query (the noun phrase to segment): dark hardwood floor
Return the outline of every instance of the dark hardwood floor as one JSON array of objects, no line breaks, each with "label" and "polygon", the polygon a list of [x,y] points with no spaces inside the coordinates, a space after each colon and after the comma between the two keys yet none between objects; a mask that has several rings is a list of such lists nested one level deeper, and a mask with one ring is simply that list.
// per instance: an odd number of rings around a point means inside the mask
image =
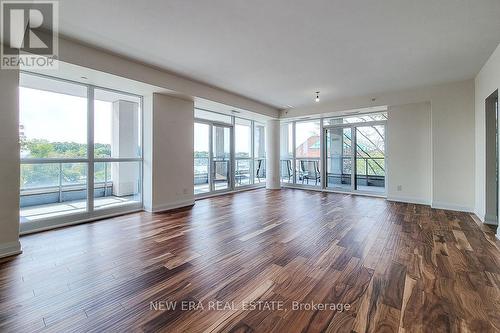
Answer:
[{"label": "dark hardwood floor", "polygon": [[[0,264],[0,332],[52,331],[57,332],[89,331],[94,332],[156,331],[173,332],[487,332],[500,331],[500,257],[499,244],[491,230],[477,224],[469,214],[431,209],[426,206],[388,202],[384,199],[296,190],[267,191],[261,189],[198,201],[194,207],[161,214],[138,213],[97,222],[22,237],[23,254]],[[318,303],[335,309],[318,309]],[[302,305],[303,311],[293,309]]]}]

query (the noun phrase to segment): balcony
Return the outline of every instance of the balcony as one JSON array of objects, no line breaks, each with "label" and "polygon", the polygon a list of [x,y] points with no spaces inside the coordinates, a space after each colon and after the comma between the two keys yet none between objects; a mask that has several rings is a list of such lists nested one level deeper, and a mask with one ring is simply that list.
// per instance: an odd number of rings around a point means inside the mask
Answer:
[{"label": "balcony", "polygon": [[[87,211],[87,172],[86,163],[52,163],[48,164],[21,164],[20,212],[20,223],[34,221],[61,216],[67,214],[82,213]],[[128,204],[141,202],[140,192],[136,190],[132,194],[124,195],[117,195],[114,187],[118,180],[113,178],[110,163],[100,163],[103,170],[97,166],[94,185],[94,210],[110,208]],[[99,175],[101,170],[104,175]]]},{"label": "balcony", "polygon": [[[355,178],[356,184],[356,190],[366,192],[381,194],[385,193],[385,180],[384,157],[361,157],[357,156],[356,161],[357,165]],[[281,182],[292,184],[294,172],[296,176],[295,184],[319,186],[321,175],[319,158],[297,158],[295,168],[292,168],[293,159],[281,159]],[[353,190],[352,185],[352,157],[348,156],[328,159],[328,171],[326,175],[327,179],[327,188],[334,189],[342,189],[348,191]],[[337,168],[332,167],[341,163],[342,161],[342,166]]]},{"label": "balcony", "polygon": [[[238,187],[265,182],[265,159],[237,158],[235,160],[235,171],[234,175],[235,187]],[[194,194],[196,195],[210,192],[209,167],[210,161],[208,157],[194,157]],[[226,158],[222,159],[213,158],[212,163],[212,177],[213,187],[214,191],[228,189],[229,187],[230,171],[230,160]],[[252,172],[252,167],[256,168],[253,173]],[[256,177],[252,180],[252,174]]]}]

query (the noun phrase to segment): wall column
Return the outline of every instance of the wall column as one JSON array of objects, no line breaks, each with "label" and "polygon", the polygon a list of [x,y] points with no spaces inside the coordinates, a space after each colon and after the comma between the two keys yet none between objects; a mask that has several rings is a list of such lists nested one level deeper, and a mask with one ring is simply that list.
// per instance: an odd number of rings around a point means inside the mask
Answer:
[{"label": "wall column", "polygon": [[144,206],[147,211],[156,212],[194,205],[194,181],[193,177],[194,171],[193,153],[194,139],[194,105],[193,101],[158,93],[154,93],[151,99],[149,95],[145,100],[145,127],[144,182]]},{"label": "wall column", "polygon": [[280,180],[280,123],[278,119],[273,119],[266,122],[266,188],[269,189],[281,189]]},{"label": "wall column", "polygon": [[0,185],[0,257],[10,256],[21,252],[21,248],[19,240],[19,193],[20,179],[19,174],[20,170],[19,141],[19,99],[18,95],[19,79],[19,70],[1,70],[0,81],[0,99],[1,103],[0,114]]}]

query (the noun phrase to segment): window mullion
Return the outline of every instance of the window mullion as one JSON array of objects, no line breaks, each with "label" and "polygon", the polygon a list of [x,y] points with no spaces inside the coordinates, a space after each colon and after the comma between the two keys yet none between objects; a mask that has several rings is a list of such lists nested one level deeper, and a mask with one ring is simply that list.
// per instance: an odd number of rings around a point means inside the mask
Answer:
[{"label": "window mullion", "polygon": [[88,212],[93,212],[94,208],[94,86],[88,86],[87,97],[87,159],[88,163],[87,174],[87,206]]}]

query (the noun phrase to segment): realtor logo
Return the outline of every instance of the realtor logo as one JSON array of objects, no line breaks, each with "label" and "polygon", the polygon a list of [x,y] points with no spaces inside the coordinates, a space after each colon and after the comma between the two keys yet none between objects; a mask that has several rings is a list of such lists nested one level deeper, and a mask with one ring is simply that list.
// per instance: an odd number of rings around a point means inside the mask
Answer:
[{"label": "realtor logo", "polygon": [[58,1],[1,1],[1,16],[2,20],[1,29],[1,59],[0,66],[2,69],[25,68],[57,68],[58,40],[58,23],[57,19],[58,9]]}]

